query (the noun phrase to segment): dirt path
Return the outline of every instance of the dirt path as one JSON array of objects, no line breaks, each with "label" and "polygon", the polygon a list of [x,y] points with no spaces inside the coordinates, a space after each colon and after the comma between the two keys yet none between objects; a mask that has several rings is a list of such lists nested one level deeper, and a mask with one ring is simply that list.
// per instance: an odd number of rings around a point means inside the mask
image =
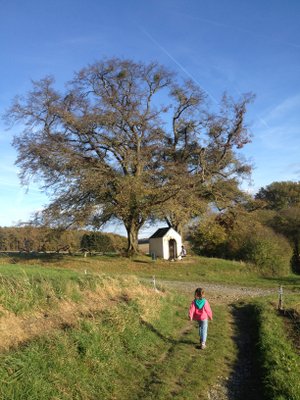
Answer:
[{"label": "dirt path", "polygon": [[222,377],[208,393],[208,400],[255,400],[264,398],[261,383],[257,373],[257,364],[255,344],[257,341],[257,336],[256,325],[253,323],[252,316],[251,306],[246,305],[239,307],[232,306],[230,310],[232,318],[231,322],[234,334],[233,339],[237,347],[238,353],[236,363],[232,366],[232,371],[228,376]]},{"label": "dirt path", "polygon": [[274,294],[274,299],[278,298],[277,297],[277,288],[266,288],[264,289],[260,288],[232,286],[221,284],[217,284],[201,282],[201,284],[196,282],[168,281],[169,280],[156,280],[156,287],[165,287],[170,289],[177,290],[182,293],[186,293],[192,296],[196,287],[199,286],[205,288],[207,298],[213,303],[230,304],[249,298],[261,297]]}]

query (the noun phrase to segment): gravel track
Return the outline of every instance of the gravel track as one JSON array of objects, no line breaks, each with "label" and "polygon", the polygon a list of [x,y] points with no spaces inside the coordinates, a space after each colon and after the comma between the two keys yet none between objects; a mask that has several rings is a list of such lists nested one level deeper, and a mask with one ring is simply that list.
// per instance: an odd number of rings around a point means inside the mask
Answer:
[{"label": "gravel track", "polygon": [[155,283],[157,288],[163,287],[178,291],[184,293],[190,293],[192,297],[195,289],[195,288],[200,287],[204,288],[206,292],[206,297],[212,302],[216,303],[221,302],[222,304],[227,303],[229,304],[234,302],[248,298],[262,297],[274,294],[274,299],[277,299],[278,291],[276,288],[261,288],[238,286],[232,286],[223,284],[219,284],[200,282],[189,282],[177,281],[161,280],[157,279]]}]

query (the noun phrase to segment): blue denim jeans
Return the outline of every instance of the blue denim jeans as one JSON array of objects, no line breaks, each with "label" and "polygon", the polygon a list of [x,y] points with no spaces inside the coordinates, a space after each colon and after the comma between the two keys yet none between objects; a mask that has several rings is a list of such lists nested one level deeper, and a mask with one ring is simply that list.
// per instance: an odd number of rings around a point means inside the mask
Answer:
[{"label": "blue denim jeans", "polygon": [[200,342],[206,342],[207,337],[208,323],[208,319],[206,319],[204,320],[198,321],[199,325],[199,330]]}]

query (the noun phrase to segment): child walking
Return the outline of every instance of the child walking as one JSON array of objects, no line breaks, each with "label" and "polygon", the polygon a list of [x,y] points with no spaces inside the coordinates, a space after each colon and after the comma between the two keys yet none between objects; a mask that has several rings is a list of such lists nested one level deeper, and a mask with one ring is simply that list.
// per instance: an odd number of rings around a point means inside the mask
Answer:
[{"label": "child walking", "polygon": [[206,345],[207,334],[208,326],[208,319],[212,320],[212,311],[209,303],[204,297],[205,291],[201,288],[197,288],[195,291],[194,299],[190,306],[189,311],[189,317],[191,321],[194,320],[198,321],[199,326],[199,330],[200,342],[201,349],[205,349]]}]

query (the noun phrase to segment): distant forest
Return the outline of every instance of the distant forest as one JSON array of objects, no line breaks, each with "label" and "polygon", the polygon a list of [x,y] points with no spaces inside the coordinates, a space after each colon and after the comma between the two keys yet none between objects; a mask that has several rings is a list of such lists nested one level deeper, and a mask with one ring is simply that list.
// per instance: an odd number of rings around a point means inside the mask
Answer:
[{"label": "distant forest", "polygon": [[89,251],[110,252],[122,252],[126,248],[127,242],[126,238],[119,235],[108,233],[85,231],[87,230],[70,230],[43,228],[37,227],[27,226],[25,227],[0,227],[0,251],[4,252],[8,251],[29,252],[77,252],[85,249]]}]

